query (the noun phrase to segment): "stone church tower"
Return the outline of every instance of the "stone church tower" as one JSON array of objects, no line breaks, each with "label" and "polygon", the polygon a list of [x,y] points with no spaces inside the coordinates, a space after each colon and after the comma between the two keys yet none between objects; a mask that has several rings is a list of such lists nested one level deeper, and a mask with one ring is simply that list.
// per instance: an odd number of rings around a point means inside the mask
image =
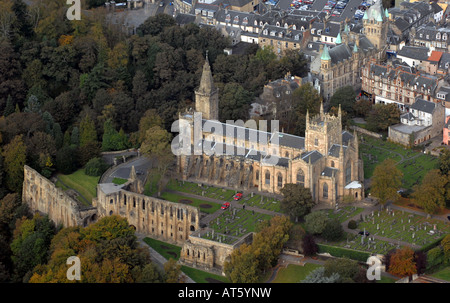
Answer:
[{"label": "stone church tower", "polygon": [[378,0],[375,4],[370,7],[364,14],[363,21],[364,30],[364,34],[375,47],[380,50],[384,50],[386,47],[387,36],[388,26],[388,15],[387,10],[383,10],[382,1]]},{"label": "stone church tower", "polygon": [[219,105],[218,88],[215,87],[208,58],[208,54],[206,54],[206,59],[204,64],[203,69],[200,85],[197,91],[195,91],[195,111],[203,113],[201,118],[211,120],[219,120]]}]

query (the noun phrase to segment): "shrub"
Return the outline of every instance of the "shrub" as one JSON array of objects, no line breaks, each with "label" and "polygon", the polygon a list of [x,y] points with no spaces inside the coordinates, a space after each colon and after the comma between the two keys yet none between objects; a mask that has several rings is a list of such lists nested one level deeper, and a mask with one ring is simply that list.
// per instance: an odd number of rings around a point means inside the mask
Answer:
[{"label": "shrub", "polygon": [[102,158],[91,158],[93,159],[89,160],[85,167],[85,174],[91,176],[101,176],[106,170],[108,166]]},{"label": "shrub", "polygon": [[307,256],[312,256],[316,254],[318,250],[318,247],[313,236],[309,234],[307,234],[303,237],[302,242],[302,250],[304,255]]},{"label": "shrub", "polygon": [[331,219],[333,220],[328,220],[323,231],[322,235],[326,240],[331,241],[335,241],[341,239],[344,233],[344,231],[340,222],[336,219]]},{"label": "shrub", "polygon": [[309,214],[305,216],[305,227],[308,232],[312,234],[321,234],[324,230],[325,229],[328,218],[327,214],[322,211],[317,211]]},{"label": "shrub", "polygon": [[357,222],[354,220],[350,220],[348,223],[348,228],[351,229],[356,229],[357,227]]}]

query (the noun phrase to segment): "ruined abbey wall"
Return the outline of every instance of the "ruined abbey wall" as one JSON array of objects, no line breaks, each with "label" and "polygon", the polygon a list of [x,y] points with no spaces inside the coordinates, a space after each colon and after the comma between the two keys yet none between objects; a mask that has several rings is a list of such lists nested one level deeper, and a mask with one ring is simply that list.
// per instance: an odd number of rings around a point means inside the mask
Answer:
[{"label": "ruined abbey wall", "polygon": [[137,232],[162,241],[182,245],[189,237],[190,233],[199,229],[200,214],[198,208],[180,203],[175,203],[136,193],[126,190],[128,183],[123,185],[105,184],[98,184],[97,193],[97,197],[94,202],[100,216],[109,216],[115,214],[127,218],[129,224],[135,227]]},{"label": "ruined abbey wall", "polygon": [[85,226],[97,220],[97,210],[92,207],[81,207],[78,202],[66,194],[62,189],[58,188],[49,180],[41,175],[29,166],[24,166],[24,177],[22,199],[29,206],[31,211],[47,214],[51,220],[55,222],[55,224],[61,224],[66,227],[73,226]]}]

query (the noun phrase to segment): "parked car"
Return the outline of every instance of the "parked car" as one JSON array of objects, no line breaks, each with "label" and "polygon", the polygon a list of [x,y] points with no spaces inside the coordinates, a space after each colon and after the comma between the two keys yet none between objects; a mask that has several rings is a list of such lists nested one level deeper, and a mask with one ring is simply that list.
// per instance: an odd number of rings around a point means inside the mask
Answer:
[{"label": "parked car", "polygon": [[[365,235],[366,237],[370,235],[371,234],[367,231],[366,230]],[[357,234],[361,235],[364,235],[364,231],[361,231]]]},{"label": "parked car", "polygon": [[241,199],[243,195],[242,193],[238,193],[232,197],[234,198],[232,199],[236,200],[236,201]]},{"label": "parked car", "polygon": [[221,207],[221,209],[225,210],[226,209],[230,207],[230,203],[229,202],[225,202]]},{"label": "parked car", "polygon": [[159,5],[161,7],[165,6],[164,5],[164,1],[161,1]]}]

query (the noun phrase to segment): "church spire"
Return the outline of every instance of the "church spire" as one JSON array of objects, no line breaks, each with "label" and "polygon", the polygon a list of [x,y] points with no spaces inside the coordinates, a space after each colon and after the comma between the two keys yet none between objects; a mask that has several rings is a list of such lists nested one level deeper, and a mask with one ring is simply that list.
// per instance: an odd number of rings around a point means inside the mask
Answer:
[{"label": "church spire", "polygon": [[201,76],[200,86],[198,90],[201,93],[205,94],[209,94],[215,91],[215,87],[214,82],[212,75],[210,64],[209,63],[208,52],[207,50],[206,55],[205,62],[203,67],[202,78]]}]

